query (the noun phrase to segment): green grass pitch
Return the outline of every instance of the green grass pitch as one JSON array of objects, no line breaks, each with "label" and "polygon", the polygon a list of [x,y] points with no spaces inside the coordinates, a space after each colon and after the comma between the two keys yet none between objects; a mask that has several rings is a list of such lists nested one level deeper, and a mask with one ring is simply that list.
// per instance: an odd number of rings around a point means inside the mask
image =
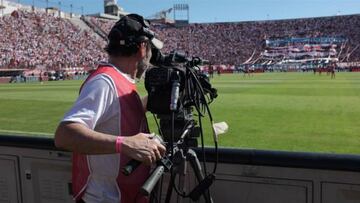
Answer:
[{"label": "green grass pitch", "polygon": [[[332,79],[324,73],[320,76],[312,73],[263,73],[248,77],[241,74],[215,75],[211,82],[218,90],[219,96],[210,106],[215,122],[226,121],[229,126],[229,131],[225,134],[220,136],[219,141],[220,146],[230,147],[296,151],[338,153],[356,154],[360,153],[360,73],[337,73],[336,79]],[[0,134],[7,135],[23,135],[52,137],[58,123],[76,99],[81,81],[59,81],[54,82],[19,84],[0,84]],[[208,122],[204,119],[205,136],[206,144],[211,146],[212,142]],[[152,131],[157,132],[151,114],[149,117]],[[138,88],[142,95],[146,93],[141,83]]]}]

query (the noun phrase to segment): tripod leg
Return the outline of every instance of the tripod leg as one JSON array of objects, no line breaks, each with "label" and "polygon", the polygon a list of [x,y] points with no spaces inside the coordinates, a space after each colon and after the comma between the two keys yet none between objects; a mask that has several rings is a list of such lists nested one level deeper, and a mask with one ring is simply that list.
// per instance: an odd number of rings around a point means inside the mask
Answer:
[{"label": "tripod leg", "polygon": [[156,185],[152,191],[150,195],[149,203],[160,203],[161,201],[162,193],[161,188],[162,190],[163,180],[163,176],[165,175],[162,175],[161,179]]},{"label": "tripod leg", "polygon": [[[200,163],[195,152],[193,150],[189,149],[187,153],[187,157],[189,162],[190,162],[191,167],[192,167],[196,177],[199,183],[204,179],[204,176],[202,172]],[[210,191],[208,190],[206,190],[203,194],[204,198],[206,203],[212,203],[213,201],[210,195]]]},{"label": "tripod leg", "polygon": [[[186,158],[183,154],[183,150],[181,149],[175,153],[174,161],[175,159],[174,164],[170,171],[170,179],[168,187],[166,196],[166,200],[165,202],[167,203],[171,201],[172,192],[174,189],[177,193],[181,191],[184,191],[184,183],[186,172],[186,166],[187,166],[186,162]],[[176,201],[177,202],[181,202],[182,196],[178,194]],[[177,186],[173,185],[177,183],[176,179],[178,175],[178,184]],[[175,188],[180,188],[180,191],[176,191],[178,190]]]},{"label": "tripod leg", "polygon": [[[166,196],[165,203],[169,203],[171,200],[172,193],[173,187],[172,189],[174,182],[174,178],[172,177],[176,174],[172,174],[171,176],[170,174],[170,179],[169,184],[167,190]],[[172,171],[170,171],[170,173],[175,173]]]}]

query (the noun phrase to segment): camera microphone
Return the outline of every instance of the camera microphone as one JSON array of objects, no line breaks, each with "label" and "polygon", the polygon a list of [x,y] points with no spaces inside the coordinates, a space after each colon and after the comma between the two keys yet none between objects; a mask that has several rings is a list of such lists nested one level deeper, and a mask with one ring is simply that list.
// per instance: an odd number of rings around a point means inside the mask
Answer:
[{"label": "camera microphone", "polygon": [[169,55],[170,58],[171,56],[171,61],[173,61],[179,63],[185,63],[189,61],[186,55],[185,54],[174,51],[172,51]]},{"label": "camera microphone", "polygon": [[174,63],[185,63],[189,61],[189,60],[186,55],[175,51],[170,52],[168,55],[164,55],[160,50],[154,47],[152,49],[152,56],[150,60],[150,63],[155,66],[160,66],[164,65],[166,66],[170,66]]}]

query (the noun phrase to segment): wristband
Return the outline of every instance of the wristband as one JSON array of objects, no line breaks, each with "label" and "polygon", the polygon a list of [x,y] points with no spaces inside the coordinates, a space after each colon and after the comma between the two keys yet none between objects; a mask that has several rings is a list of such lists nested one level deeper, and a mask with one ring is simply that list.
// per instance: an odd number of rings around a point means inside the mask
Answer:
[{"label": "wristband", "polygon": [[115,148],[116,146],[115,150],[116,148],[116,153],[121,153],[122,145],[122,144],[124,137],[121,136],[117,136],[116,140],[116,144]]}]

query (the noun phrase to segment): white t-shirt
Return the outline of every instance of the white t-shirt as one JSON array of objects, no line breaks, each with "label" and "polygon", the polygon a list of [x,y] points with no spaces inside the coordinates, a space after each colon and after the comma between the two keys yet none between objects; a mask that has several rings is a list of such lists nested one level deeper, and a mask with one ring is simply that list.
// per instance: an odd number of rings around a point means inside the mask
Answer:
[{"label": "white t-shirt", "polygon": [[[80,123],[95,131],[110,134],[116,136],[121,134],[120,122],[120,107],[117,92],[113,81],[107,74],[99,74],[88,80],[82,88],[80,95],[75,103],[68,113],[66,113],[62,121],[68,121]],[[118,175],[120,159],[118,154],[105,154],[103,155],[88,155],[88,163],[90,170],[90,174],[86,190],[82,199],[87,203],[105,203],[119,202],[120,192],[119,188],[117,186],[116,179]],[[118,71],[122,74],[131,82],[136,82],[127,75]]]}]

